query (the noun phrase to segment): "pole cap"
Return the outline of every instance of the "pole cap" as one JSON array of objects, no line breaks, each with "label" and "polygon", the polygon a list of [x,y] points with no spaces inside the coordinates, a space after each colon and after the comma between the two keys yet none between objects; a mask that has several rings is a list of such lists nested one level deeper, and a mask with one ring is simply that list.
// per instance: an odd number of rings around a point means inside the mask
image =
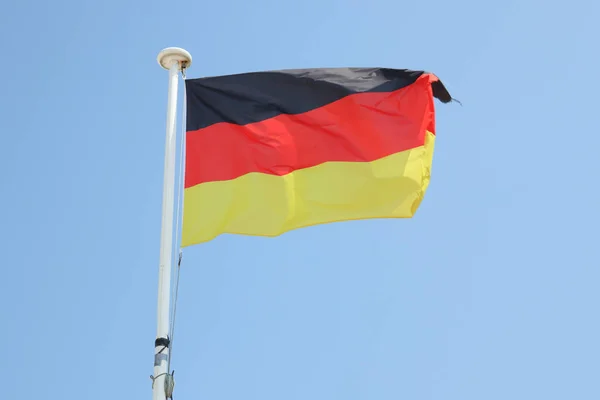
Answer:
[{"label": "pole cap", "polygon": [[191,54],[187,51],[181,48],[173,47],[163,49],[158,55],[157,58],[158,63],[165,69],[169,70],[171,66],[174,61],[179,63],[181,68],[189,68],[192,63],[192,58]]}]

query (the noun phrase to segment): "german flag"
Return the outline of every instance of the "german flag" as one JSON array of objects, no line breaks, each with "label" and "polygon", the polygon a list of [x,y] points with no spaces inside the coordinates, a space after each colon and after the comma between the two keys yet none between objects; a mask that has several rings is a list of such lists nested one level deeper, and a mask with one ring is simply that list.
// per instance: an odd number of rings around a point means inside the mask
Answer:
[{"label": "german flag", "polygon": [[377,68],[322,68],[248,73],[186,80],[187,106],[184,198],[182,247],[209,241],[223,233],[273,237],[297,228],[340,221],[379,218],[411,218],[417,210],[429,185],[435,137],[434,97],[447,104],[452,99],[437,76],[423,71]]}]

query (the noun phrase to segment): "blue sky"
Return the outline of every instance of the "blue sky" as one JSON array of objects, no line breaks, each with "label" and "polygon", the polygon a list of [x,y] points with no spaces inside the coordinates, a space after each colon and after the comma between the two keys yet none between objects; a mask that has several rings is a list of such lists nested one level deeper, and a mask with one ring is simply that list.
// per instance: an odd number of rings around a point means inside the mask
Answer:
[{"label": "blue sky", "polygon": [[423,205],[413,220],[347,222],[304,229],[273,239],[226,236],[184,251],[173,358],[177,386],[174,399],[347,400],[442,399],[446,400],[597,399],[600,351],[598,312],[600,192],[596,186],[598,137],[594,119],[598,101],[597,2],[578,0],[567,2],[512,0],[500,2],[455,1],[407,2],[377,0],[234,1],[204,2],[114,1],[94,2],[22,0],[5,3],[0,14],[3,83],[0,98],[3,137],[0,240],[3,260],[0,284],[0,318],[4,342],[0,375],[4,378],[3,399],[150,399],[155,328],[167,74],[154,60],[162,47],[184,46],[195,58],[188,77],[282,68],[364,66],[423,69],[436,73],[463,106],[438,104],[438,132],[432,182]]}]

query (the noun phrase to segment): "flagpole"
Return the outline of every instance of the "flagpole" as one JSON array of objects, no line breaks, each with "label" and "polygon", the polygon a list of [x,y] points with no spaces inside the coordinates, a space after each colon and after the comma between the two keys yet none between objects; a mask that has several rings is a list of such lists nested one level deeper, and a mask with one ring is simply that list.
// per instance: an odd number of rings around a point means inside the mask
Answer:
[{"label": "flagpole", "polygon": [[[178,84],[179,72],[191,65],[192,57],[185,49],[171,47],[164,49],[158,54],[157,61],[165,69],[169,70],[168,98],[166,124],[166,135],[163,184],[161,233],[160,243],[157,318],[157,333],[155,343],[154,374],[152,378],[153,400],[165,400],[167,396],[165,389],[165,379],[170,378],[168,369],[169,361],[169,327],[171,276],[173,253],[173,231],[176,152],[176,123]],[[167,380],[167,387],[170,386]]]}]

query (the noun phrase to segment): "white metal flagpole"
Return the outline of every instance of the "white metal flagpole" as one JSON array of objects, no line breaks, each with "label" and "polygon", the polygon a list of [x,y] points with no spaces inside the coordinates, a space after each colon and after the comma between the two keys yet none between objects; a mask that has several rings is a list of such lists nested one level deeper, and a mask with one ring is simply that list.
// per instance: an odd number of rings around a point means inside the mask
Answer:
[{"label": "white metal flagpole", "polygon": [[186,50],[178,48],[166,48],[159,53],[157,60],[161,66],[169,71],[168,99],[167,110],[163,192],[159,268],[157,318],[157,332],[155,344],[154,374],[152,378],[153,400],[164,400],[171,395],[172,378],[168,370],[170,345],[169,328],[171,273],[173,254],[173,233],[176,151],[176,125],[178,82],[179,72],[191,65],[192,57]]}]

